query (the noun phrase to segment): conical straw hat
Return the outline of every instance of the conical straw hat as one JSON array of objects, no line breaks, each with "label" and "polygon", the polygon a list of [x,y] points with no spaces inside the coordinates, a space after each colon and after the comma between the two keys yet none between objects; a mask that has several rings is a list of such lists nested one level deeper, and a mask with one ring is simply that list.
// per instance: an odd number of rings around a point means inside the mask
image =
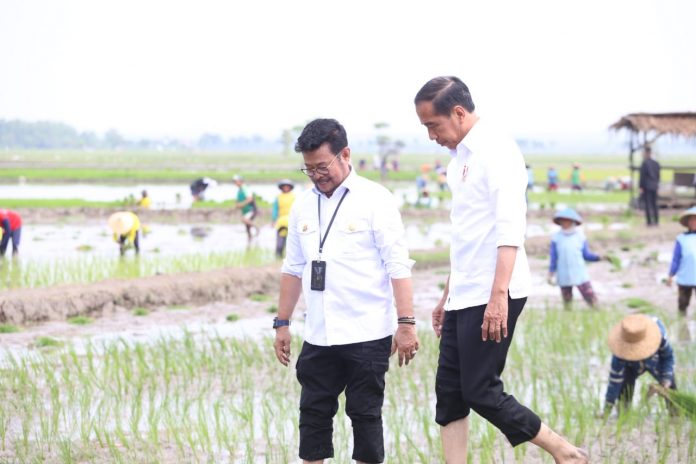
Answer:
[{"label": "conical straw hat", "polygon": [[128,212],[118,212],[111,215],[108,220],[108,224],[114,233],[121,235],[124,235],[131,231],[134,225],[134,219],[132,214]]},{"label": "conical straw hat", "polygon": [[645,359],[656,353],[661,343],[662,335],[659,327],[655,320],[648,316],[643,314],[633,314],[626,317],[612,328],[609,334],[608,341],[609,348],[613,354],[622,359],[629,361],[637,361]]}]

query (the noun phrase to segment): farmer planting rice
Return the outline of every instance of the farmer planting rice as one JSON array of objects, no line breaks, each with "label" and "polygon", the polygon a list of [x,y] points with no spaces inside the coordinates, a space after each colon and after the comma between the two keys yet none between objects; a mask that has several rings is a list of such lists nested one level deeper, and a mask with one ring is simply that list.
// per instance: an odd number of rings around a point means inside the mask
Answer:
[{"label": "farmer planting rice", "polygon": [[665,388],[677,390],[674,374],[674,358],[672,348],[667,338],[666,330],[663,324],[657,317],[653,317],[642,314],[633,314],[627,316],[613,327],[609,333],[608,344],[612,354],[610,376],[605,398],[604,416],[608,415],[618,400],[620,411],[624,410],[630,407],[634,392],[636,379],[641,375],[647,372]]},{"label": "farmer planting rice", "polygon": [[121,211],[111,215],[108,220],[108,224],[113,233],[113,238],[115,242],[119,244],[120,255],[124,256],[127,249],[132,245],[138,255],[140,250],[139,244],[140,228],[140,222],[138,218],[133,212]]},{"label": "farmer planting rice", "polygon": [[19,246],[21,238],[22,224],[22,220],[19,214],[14,211],[8,210],[0,210],[0,232],[2,235],[0,242],[0,257],[4,257],[7,250],[8,245],[11,239],[12,245],[12,253],[15,257],[19,252]]}]

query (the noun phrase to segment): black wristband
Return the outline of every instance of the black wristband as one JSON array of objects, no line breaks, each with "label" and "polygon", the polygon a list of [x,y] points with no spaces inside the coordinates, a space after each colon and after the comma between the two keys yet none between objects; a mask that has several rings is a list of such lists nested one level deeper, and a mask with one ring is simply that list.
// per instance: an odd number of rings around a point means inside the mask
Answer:
[{"label": "black wristband", "polygon": [[282,320],[277,318],[279,317],[275,317],[273,320],[273,329],[276,329],[280,327],[286,326],[290,327],[290,320]]}]

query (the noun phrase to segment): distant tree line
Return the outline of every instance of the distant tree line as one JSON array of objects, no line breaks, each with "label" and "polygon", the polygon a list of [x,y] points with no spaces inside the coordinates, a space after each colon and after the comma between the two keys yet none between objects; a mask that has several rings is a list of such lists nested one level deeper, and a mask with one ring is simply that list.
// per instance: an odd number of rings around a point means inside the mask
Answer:
[{"label": "distant tree line", "polygon": [[91,131],[80,132],[73,127],[65,123],[46,121],[29,122],[20,120],[6,120],[0,119],[0,149],[105,149],[112,150],[116,149],[131,150],[190,150],[195,149],[204,151],[229,150],[252,150],[261,145],[268,149],[269,142],[258,136],[225,138],[220,135],[209,133],[201,135],[198,140],[186,142],[175,138],[166,138],[158,139],[150,138],[128,139],[115,130],[110,130],[101,135]]}]

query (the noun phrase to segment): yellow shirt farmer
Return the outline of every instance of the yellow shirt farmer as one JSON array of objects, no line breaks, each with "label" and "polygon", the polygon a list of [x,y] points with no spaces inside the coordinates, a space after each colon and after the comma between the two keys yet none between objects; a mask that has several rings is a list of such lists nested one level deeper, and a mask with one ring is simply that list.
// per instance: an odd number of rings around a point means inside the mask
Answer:
[{"label": "yellow shirt farmer", "polygon": [[134,213],[126,211],[121,211],[111,215],[108,220],[108,224],[113,233],[113,238],[115,242],[119,244],[121,257],[125,254],[126,249],[132,245],[135,249],[135,253],[139,255],[139,240],[140,222],[138,218]]},{"label": "yellow shirt farmer", "polygon": [[272,218],[274,222],[274,226],[277,232],[276,255],[278,258],[282,258],[284,252],[288,228],[290,210],[295,199],[295,194],[292,190],[294,189],[294,183],[288,179],[283,179],[278,183],[278,187],[281,191],[274,202],[272,213]]}]

